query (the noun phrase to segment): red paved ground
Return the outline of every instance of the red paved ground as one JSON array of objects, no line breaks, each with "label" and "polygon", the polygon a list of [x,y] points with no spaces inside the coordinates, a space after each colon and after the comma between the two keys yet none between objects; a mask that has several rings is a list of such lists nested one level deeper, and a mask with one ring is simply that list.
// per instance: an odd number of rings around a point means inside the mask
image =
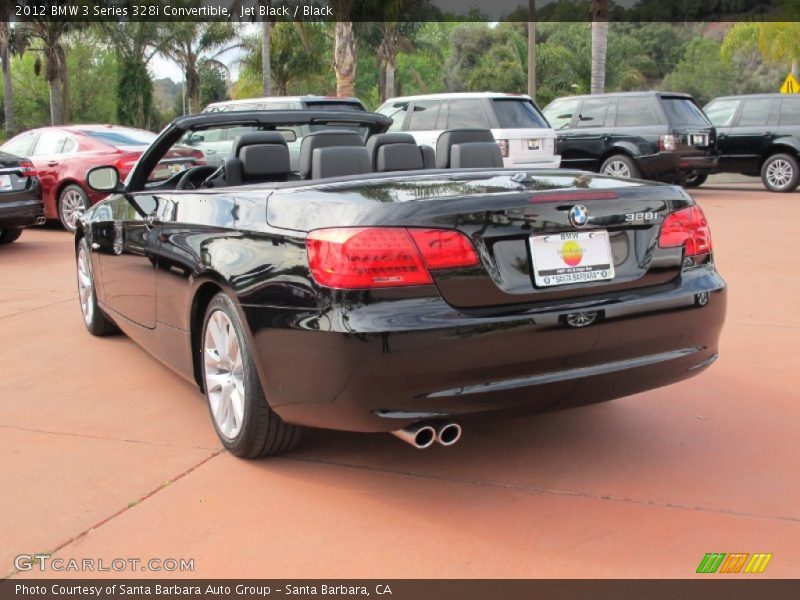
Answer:
[{"label": "red paved ground", "polygon": [[689,577],[706,552],[773,552],[766,574],[775,577],[800,577],[800,368],[800,320],[795,223],[798,195],[767,194],[756,185],[701,189],[696,195],[711,220],[718,266],[730,284],[729,313],[718,363],[694,381],[590,408],[523,419],[471,423],[458,447],[417,452],[391,436],[314,431],[300,449],[283,458],[246,462],[220,452],[201,395],[125,338],[92,339],[83,328],[74,294],[71,238],[57,229],[28,230],[16,244],[0,249],[0,454],[4,458],[0,494],[0,574],[12,571],[14,555],[49,551],[62,558],[194,558],[197,577]]}]

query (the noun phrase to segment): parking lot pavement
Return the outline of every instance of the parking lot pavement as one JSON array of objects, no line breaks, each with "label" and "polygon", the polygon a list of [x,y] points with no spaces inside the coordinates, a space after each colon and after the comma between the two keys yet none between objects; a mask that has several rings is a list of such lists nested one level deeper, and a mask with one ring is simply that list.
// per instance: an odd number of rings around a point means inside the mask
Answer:
[{"label": "parking lot pavement", "polygon": [[800,420],[800,322],[792,214],[800,195],[768,194],[755,184],[702,188],[694,193],[711,221],[717,263],[729,284],[729,311],[718,363],[700,376],[678,385],[584,409],[518,419],[466,420],[464,440],[455,447],[416,451],[389,435],[311,431],[301,448],[282,458],[243,462],[219,450],[201,395],[125,338],[92,339],[83,329],[74,295],[71,239],[56,229],[26,231],[18,243],[0,249],[0,365],[0,449],[4,458],[3,485],[0,489],[0,566],[10,572],[17,553],[53,552],[60,558],[194,558],[194,577],[689,577],[706,552],[773,552],[766,576],[800,577],[800,487],[797,425]]}]

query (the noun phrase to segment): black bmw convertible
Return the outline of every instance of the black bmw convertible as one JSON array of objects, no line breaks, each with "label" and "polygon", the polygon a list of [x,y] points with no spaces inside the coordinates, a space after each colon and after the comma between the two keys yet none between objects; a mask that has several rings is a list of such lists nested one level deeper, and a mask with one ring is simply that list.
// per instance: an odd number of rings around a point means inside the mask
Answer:
[{"label": "black bmw convertible", "polygon": [[[120,330],[206,393],[213,424],[222,442],[235,456],[254,457],[284,452],[297,444],[305,427],[393,433],[419,448],[456,443],[461,435],[460,417],[472,413],[506,412],[514,414],[563,409],[609,400],[677,382],[697,374],[715,361],[726,309],[726,285],[715,269],[708,223],[702,211],[683,188],[572,171],[530,171],[503,167],[501,153],[489,130],[445,130],[434,148],[418,146],[407,134],[386,133],[392,121],[371,112],[263,111],[205,114],[178,118],[159,135],[123,184],[112,166],[90,170],[89,185],[112,195],[83,214],[75,235],[80,307],[88,331],[100,337]],[[171,148],[214,139],[232,139],[224,161],[182,170],[156,169]]]}]

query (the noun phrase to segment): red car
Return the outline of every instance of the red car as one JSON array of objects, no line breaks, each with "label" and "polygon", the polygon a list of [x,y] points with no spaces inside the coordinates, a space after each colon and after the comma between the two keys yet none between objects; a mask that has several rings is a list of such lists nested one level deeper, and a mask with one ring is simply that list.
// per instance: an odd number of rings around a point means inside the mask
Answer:
[{"label": "red car", "polygon": [[[15,136],[2,146],[2,150],[18,156],[30,157],[42,186],[45,217],[52,219],[58,218],[67,230],[74,231],[77,218],[90,206],[106,196],[90,190],[85,180],[86,173],[92,167],[112,165],[119,171],[121,181],[127,176],[143,152],[157,136],[149,131],[110,125],[73,125],[34,129]],[[164,179],[191,166],[205,164],[202,152],[187,147],[175,150],[163,160],[164,168],[156,173]]]}]

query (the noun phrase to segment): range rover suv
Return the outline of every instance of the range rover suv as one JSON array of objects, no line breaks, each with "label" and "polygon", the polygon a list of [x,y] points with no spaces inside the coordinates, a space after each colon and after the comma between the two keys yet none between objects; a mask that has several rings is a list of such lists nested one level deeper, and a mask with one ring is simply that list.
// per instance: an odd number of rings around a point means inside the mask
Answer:
[{"label": "range rover suv", "polygon": [[561,154],[563,167],[594,171],[609,175],[633,178],[646,178],[682,184],[688,177],[710,172],[717,165],[716,130],[690,95],[664,92],[633,92],[565,97],[554,100],[544,110],[544,114],[556,131],[558,140],[557,152]]},{"label": "range rover suv", "polygon": [[[722,97],[712,100],[705,108],[705,112],[717,129],[720,158],[715,172],[736,173],[760,177],[768,190],[778,192],[790,192],[796,189],[800,181],[800,168],[798,160],[800,156],[800,97],[775,93]],[[706,178],[700,177],[696,185],[701,185]]]},{"label": "range rover suv", "polygon": [[505,167],[552,169],[560,167],[560,157],[555,153],[556,139],[555,133],[531,98],[527,95],[486,92],[464,92],[420,95],[390,98],[375,111],[389,117],[394,121],[388,132],[406,132],[412,135],[419,145],[435,148],[440,135],[446,130],[467,128],[489,129],[500,148]]}]

